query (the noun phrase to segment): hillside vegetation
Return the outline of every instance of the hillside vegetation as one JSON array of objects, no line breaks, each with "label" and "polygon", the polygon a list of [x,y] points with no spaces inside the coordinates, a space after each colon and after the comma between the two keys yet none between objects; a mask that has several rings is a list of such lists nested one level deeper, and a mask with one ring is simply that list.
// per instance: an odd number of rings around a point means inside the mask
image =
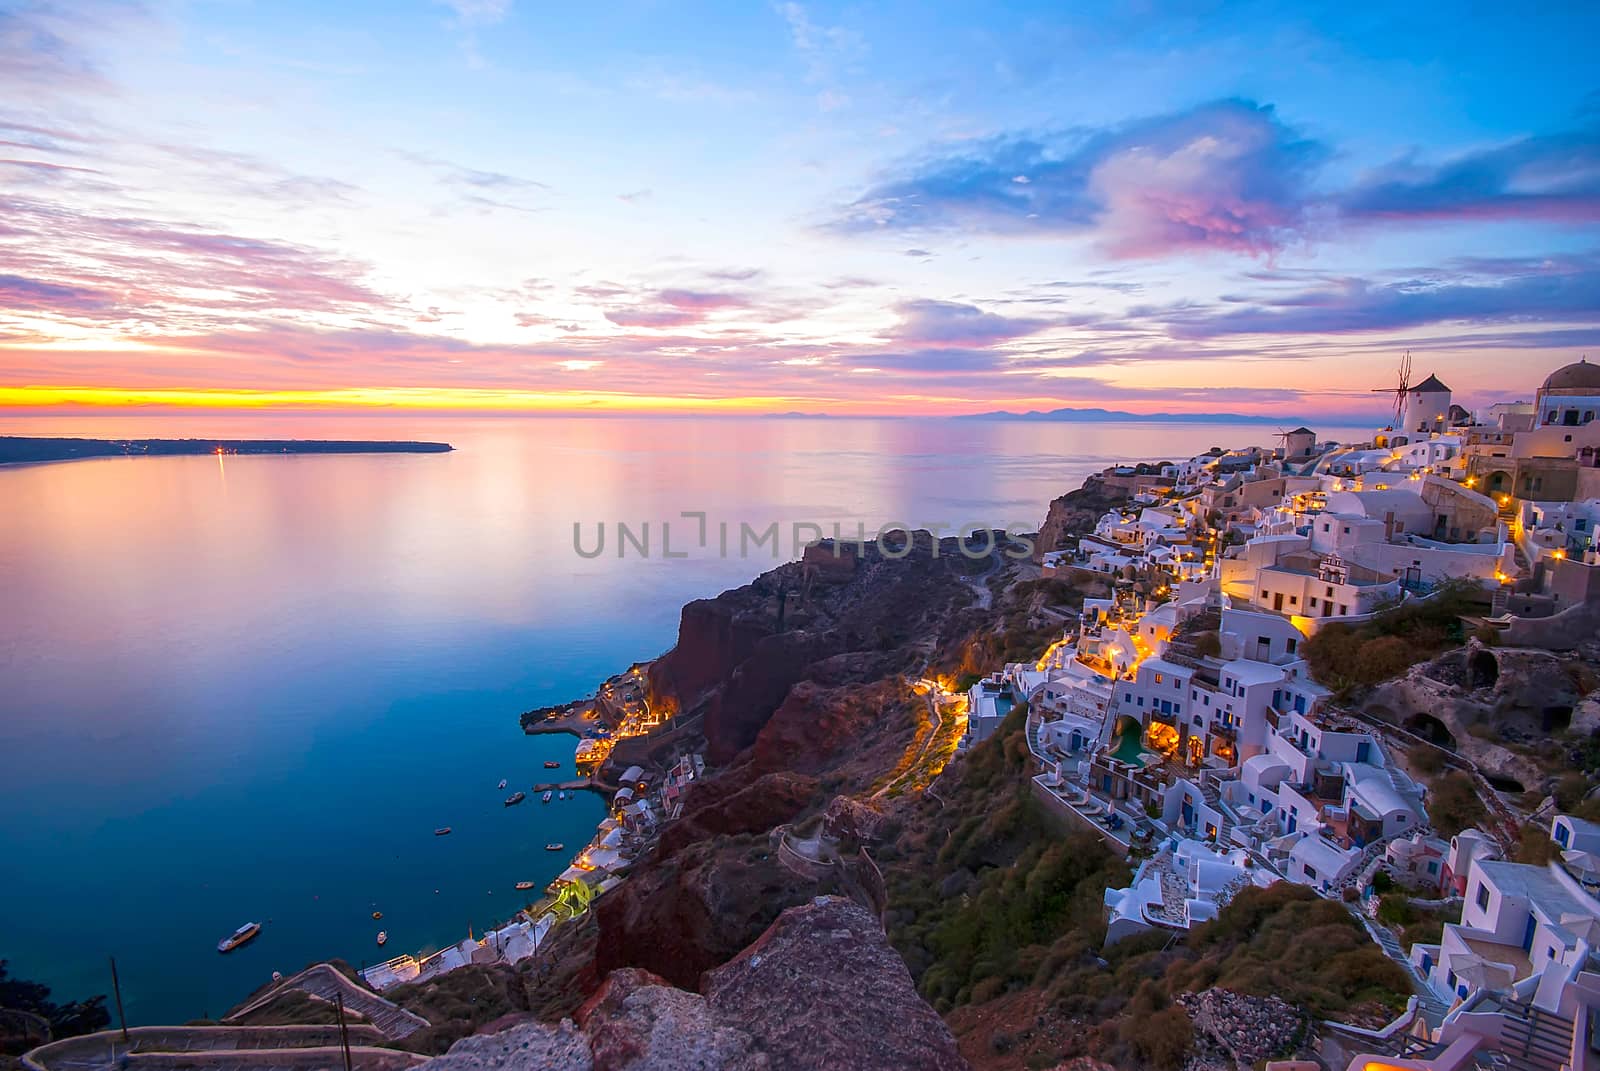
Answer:
[{"label": "hillside vegetation", "polygon": [[[1177,1068],[1194,1045],[1190,1021],[1175,997],[1220,986],[1249,996],[1279,996],[1313,1015],[1380,1021],[1403,1007],[1409,988],[1405,974],[1381,952],[1344,908],[1288,882],[1243,891],[1215,920],[1179,937],[1160,931],[1104,948],[1103,891],[1130,881],[1130,867],[1091,832],[1065,832],[1054,825],[1028,789],[1023,712],[1019,709],[953,770],[931,794],[905,812],[881,858],[889,891],[890,937],[909,966],[921,992],[951,1023],[968,1059],[979,1069],[1043,1066],[1088,1053],[1121,1068]],[[1315,947],[1314,958],[1296,951]]]}]

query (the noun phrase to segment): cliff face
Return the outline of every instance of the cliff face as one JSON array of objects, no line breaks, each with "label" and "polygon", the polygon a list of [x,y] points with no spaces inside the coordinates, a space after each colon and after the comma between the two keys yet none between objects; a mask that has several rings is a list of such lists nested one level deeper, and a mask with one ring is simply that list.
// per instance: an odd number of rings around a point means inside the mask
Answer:
[{"label": "cliff face", "polygon": [[1567,757],[1555,737],[1565,729],[1592,732],[1593,725],[1577,715],[1584,707],[1587,684],[1577,663],[1543,650],[1487,647],[1476,640],[1412,667],[1404,676],[1375,687],[1363,704],[1367,712],[1442,744],[1476,764],[1484,773],[1526,790],[1549,790]]},{"label": "cliff face", "polygon": [[686,1068],[715,1068],[721,1071],[773,1071],[869,1067],[889,1071],[963,1071],[967,1068],[947,1027],[917,995],[906,970],[870,914],[849,901],[826,896],[785,911],[752,945],[687,988],[640,969],[618,969],[578,1014],[579,1024],[523,1023],[496,1034],[465,1039],[443,1056],[420,1066],[426,1071],[663,1071]]},{"label": "cliff face", "polygon": [[669,702],[685,709],[693,706],[714,685],[723,682],[754,651],[757,641],[773,631],[767,623],[742,612],[743,606],[726,595],[717,599],[698,600],[685,605],[681,613],[678,640],[673,649],[651,664],[648,676],[652,702]]},{"label": "cliff face", "polygon": [[809,666],[839,651],[841,639],[836,633],[791,632],[765,637],[756,642],[747,659],[732,671],[724,686],[714,694],[707,705],[703,729],[707,742],[707,761],[724,765],[755,741],[764,724],[784,700],[792,686],[806,677]]},{"label": "cliff face", "polygon": [[1055,499],[1051,502],[1035,543],[1034,561],[1041,560],[1044,554],[1063,547],[1080,533],[1093,530],[1095,523],[1109,508],[1125,500],[1126,496],[1120,492],[1107,487],[1099,477],[1089,476],[1082,487]]},{"label": "cliff face", "polygon": [[658,847],[658,858],[670,856],[689,844],[715,836],[763,832],[790,821],[814,800],[819,790],[819,783],[815,778],[791,772],[762,773],[752,764],[743,777],[717,777],[704,780],[691,787],[686,798],[683,814],[663,831]]},{"label": "cliff face", "polygon": [[[652,690],[687,716],[701,713],[706,757],[716,769],[689,790],[682,815],[665,829],[655,855],[636,866],[624,884],[595,903],[594,978],[625,967],[643,968],[685,989],[758,935],[785,908],[831,888],[782,866],[768,838],[771,830],[819,810],[837,792],[868,791],[911,747],[924,708],[905,683],[905,674],[919,671],[926,643],[972,601],[951,541],[942,558],[924,533],[907,558],[886,558],[870,547],[844,582],[809,586],[799,565],[780,567],[747,586],[685,608],[677,647],[651,669]],[[788,591],[783,632],[777,632],[777,591]]]},{"label": "cliff face", "polygon": [[683,988],[694,988],[703,972],[721,963],[760,934],[781,909],[804,902],[815,890],[814,885],[781,866],[763,839],[759,841],[700,840],[638,868],[622,886],[596,901],[593,909],[599,927],[593,963],[597,978],[622,967],[641,967]]},{"label": "cliff face", "polygon": [[[889,558],[870,545],[847,575],[822,584],[796,562],[768,572],[751,584],[683,607],[676,646],[650,666],[651,703],[683,713],[702,713],[707,760],[714,765],[727,765],[752,744],[797,682],[822,679],[837,683],[873,680],[920,665],[917,647],[973,601],[970,589],[957,578],[973,565],[959,556],[954,539],[936,547],[926,533],[917,533],[909,555]],[[784,613],[780,628],[780,591]]]}]

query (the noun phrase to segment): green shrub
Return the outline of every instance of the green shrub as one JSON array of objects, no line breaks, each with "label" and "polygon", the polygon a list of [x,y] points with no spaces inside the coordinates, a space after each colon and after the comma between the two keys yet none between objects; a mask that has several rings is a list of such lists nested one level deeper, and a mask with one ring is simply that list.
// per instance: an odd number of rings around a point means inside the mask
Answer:
[{"label": "green shrub", "polygon": [[1464,829],[1475,825],[1487,818],[1487,812],[1469,775],[1463,772],[1450,772],[1434,780],[1427,795],[1426,804],[1429,817],[1436,831],[1446,837],[1453,837]]},{"label": "green shrub", "polygon": [[1173,1071],[1182,1066],[1193,1045],[1193,1028],[1188,1015],[1181,1007],[1171,1006],[1146,1015],[1134,1014],[1124,1020],[1119,1029],[1119,1039],[1128,1046],[1141,1062],[1149,1067]]},{"label": "green shrub", "polygon": [[1411,764],[1419,773],[1429,776],[1437,774],[1444,769],[1445,758],[1443,753],[1435,747],[1423,745],[1416,745],[1405,753]]}]

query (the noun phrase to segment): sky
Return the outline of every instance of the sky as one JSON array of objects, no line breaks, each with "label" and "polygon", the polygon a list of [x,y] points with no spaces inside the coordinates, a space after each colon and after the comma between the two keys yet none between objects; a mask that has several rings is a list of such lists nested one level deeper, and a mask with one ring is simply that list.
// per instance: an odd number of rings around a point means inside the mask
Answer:
[{"label": "sky", "polygon": [[0,412],[233,407],[946,414],[1073,407],[1305,417],[1380,414],[1404,350],[1469,405],[1529,397],[1548,371],[1600,349],[1600,6],[1592,4],[899,3],[433,0],[327,4],[274,0],[0,2]]}]

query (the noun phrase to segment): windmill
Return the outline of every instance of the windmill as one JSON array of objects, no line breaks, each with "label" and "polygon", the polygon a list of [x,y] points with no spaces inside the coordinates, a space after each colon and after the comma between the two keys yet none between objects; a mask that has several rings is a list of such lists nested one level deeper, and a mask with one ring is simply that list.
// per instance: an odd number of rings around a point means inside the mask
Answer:
[{"label": "windmill", "polygon": [[1402,425],[1407,394],[1411,385],[1411,377],[1412,361],[1410,351],[1406,350],[1400,362],[1398,383],[1396,387],[1372,388],[1371,393],[1389,393],[1395,396],[1394,415],[1388,430]]}]

